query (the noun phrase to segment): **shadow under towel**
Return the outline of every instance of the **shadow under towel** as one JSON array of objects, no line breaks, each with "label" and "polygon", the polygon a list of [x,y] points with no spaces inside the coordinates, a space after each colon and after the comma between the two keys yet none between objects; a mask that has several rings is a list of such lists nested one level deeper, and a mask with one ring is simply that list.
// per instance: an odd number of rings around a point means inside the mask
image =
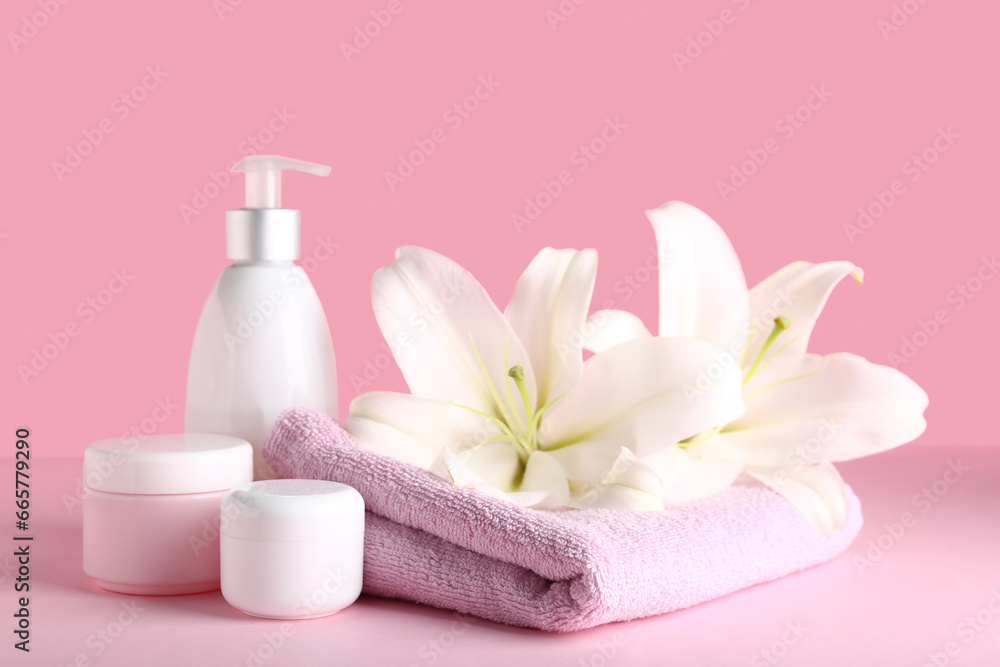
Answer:
[{"label": "shadow under towel", "polygon": [[362,450],[332,418],[308,409],[295,409],[283,413],[264,446],[264,455],[280,477],[330,480],[350,485],[360,492],[366,504],[363,593],[423,603],[512,625],[552,631],[571,631],[659,614],[691,606],[758,583],[769,581],[828,560],[846,550],[861,528],[860,503],[849,489],[850,515],[847,526],[829,536],[819,533],[791,504],[764,486],[733,486],[713,496],[656,512],[613,510],[534,510],[473,490],[457,488],[428,471],[385,456]]}]

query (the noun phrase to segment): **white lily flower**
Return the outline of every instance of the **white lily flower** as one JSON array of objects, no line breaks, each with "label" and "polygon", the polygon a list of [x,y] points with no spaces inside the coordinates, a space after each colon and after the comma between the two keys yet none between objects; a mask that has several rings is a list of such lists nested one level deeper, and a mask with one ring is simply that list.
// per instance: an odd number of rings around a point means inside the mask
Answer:
[{"label": "white lily flower", "polygon": [[479,283],[459,265],[444,256],[419,247],[400,247],[394,261],[376,272],[372,284],[373,311],[412,394],[378,391],[355,397],[345,426],[362,447],[429,469],[460,486],[504,496],[522,505],[543,508],[570,506],[662,509],[665,496],[658,476],[628,471],[636,452],[651,454],[743,414],[739,372],[734,367],[694,400],[683,392],[716,351],[712,345],[695,339],[665,338],[632,341],[583,361],[582,336],[596,275],[597,252],[543,248],[520,277],[505,313],[501,313]]},{"label": "white lily flower", "polygon": [[[861,283],[863,271],[849,262],[793,262],[748,291],[741,265],[727,236],[707,214],[683,202],[670,202],[646,214],[654,227],[660,260],[659,336],[685,336],[713,343],[720,351],[688,391],[696,398],[728,364],[740,365],[746,411],[739,419],[723,422],[683,442],[640,459],[662,477],[668,502],[677,502],[714,494],[744,474],[762,482],[787,498],[822,531],[828,533],[844,525],[847,515],[846,489],[832,462],[870,455],[905,443],[919,436],[925,429],[926,393],[903,373],[847,353],[820,355],[806,353],[810,335],[831,290],[848,274]],[[594,333],[584,345],[597,353],[653,337],[637,317],[625,311],[596,312],[590,319]]]}]

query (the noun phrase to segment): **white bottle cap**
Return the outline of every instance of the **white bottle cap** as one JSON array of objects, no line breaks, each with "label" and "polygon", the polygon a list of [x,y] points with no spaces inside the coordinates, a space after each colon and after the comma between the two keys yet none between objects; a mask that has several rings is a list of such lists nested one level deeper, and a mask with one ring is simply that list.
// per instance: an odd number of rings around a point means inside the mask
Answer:
[{"label": "white bottle cap", "polygon": [[329,481],[301,479],[274,479],[254,482],[234,488],[222,499],[222,513],[228,520],[222,532],[229,537],[266,542],[314,542],[336,540],[361,534],[364,530],[364,502],[360,494],[351,486]]},{"label": "white bottle cap", "polygon": [[245,173],[245,208],[227,211],[226,218],[227,257],[235,261],[290,261],[300,258],[300,214],[298,210],[281,208],[281,171],[286,170],[295,170],[326,177],[330,172],[329,166],[273,155],[256,155],[243,158],[230,169],[234,173]]},{"label": "white bottle cap", "polygon": [[212,434],[184,433],[179,434],[147,436],[144,440],[127,437],[102,440],[87,446],[84,455],[84,484],[91,489],[112,493],[150,495],[187,494],[223,491],[247,483],[253,476],[253,450],[249,442],[234,437]]}]

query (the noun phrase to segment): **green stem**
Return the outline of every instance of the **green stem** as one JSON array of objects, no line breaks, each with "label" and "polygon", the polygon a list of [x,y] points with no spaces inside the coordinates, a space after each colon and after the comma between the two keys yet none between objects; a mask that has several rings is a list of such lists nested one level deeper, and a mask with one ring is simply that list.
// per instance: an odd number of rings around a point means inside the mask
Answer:
[{"label": "green stem", "polygon": [[774,319],[775,326],[757,354],[751,366],[744,375],[743,383],[744,387],[759,367],[767,351],[777,337],[791,325],[787,318],[781,316]]},{"label": "green stem", "polygon": [[544,413],[548,410],[558,401],[569,392],[565,392],[552,399],[538,410],[532,418],[531,429],[531,433],[536,433],[540,424],[540,421]]}]

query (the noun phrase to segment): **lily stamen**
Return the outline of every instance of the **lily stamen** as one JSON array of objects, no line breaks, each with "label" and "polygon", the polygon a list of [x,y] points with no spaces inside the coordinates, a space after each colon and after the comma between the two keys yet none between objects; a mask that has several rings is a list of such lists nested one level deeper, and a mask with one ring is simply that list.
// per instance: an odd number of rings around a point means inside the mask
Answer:
[{"label": "lily stamen", "polygon": [[[470,342],[489,390],[499,414],[492,414],[464,405],[452,402],[451,405],[470,411],[483,417],[498,427],[501,432],[475,445],[477,447],[500,440],[505,440],[515,447],[522,465],[539,447],[537,439],[541,418],[563,395],[558,396],[536,410],[533,406],[525,380],[524,369],[518,364],[508,367],[507,376],[512,379],[520,396],[524,411],[524,420],[521,416],[519,406],[516,406],[510,384],[505,382],[506,404],[502,398],[470,333]],[[505,346],[504,357],[505,367],[509,363],[507,350]]]}]

